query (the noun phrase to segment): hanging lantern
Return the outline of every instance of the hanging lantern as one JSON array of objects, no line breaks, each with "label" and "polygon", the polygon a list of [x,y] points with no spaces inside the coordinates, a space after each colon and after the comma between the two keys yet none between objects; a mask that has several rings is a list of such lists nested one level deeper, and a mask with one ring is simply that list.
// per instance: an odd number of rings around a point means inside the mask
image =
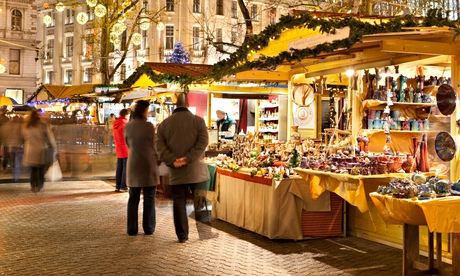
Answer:
[{"label": "hanging lantern", "polygon": [[149,29],[150,27],[150,20],[147,18],[142,18],[140,21],[140,29],[145,31]]},{"label": "hanging lantern", "polygon": [[165,26],[163,22],[159,22],[158,24],[157,22],[157,27],[156,27],[159,32],[160,30],[160,32],[164,30]]},{"label": "hanging lantern", "polygon": [[2,74],[6,72],[6,68],[4,64],[0,64],[0,74]]},{"label": "hanging lantern", "polygon": [[98,4],[94,9],[94,14],[98,17],[102,17],[106,15],[107,11],[106,7],[104,5],[100,4]]},{"label": "hanging lantern", "polygon": [[51,16],[49,15],[45,15],[43,18],[43,22],[46,26],[50,26],[52,24],[53,20]]},{"label": "hanging lantern", "polygon": [[141,44],[142,42],[142,35],[139,33],[133,33],[131,40],[132,44],[137,46]]},{"label": "hanging lantern", "polygon": [[119,35],[125,31],[126,29],[126,25],[123,23],[118,22],[114,24],[112,28],[112,32],[118,35]]},{"label": "hanging lantern", "polygon": [[87,5],[92,8],[94,8],[97,4],[97,0],[86,0]]},{"label": "hanging lantern", "polygon": [[85,12],[79,12],[76,17],[77,22],[82,25],[86,24],[88,22],[89,18],[87,13]]},{"label": "hanging lantern", "polygon": [[55,6],[56,11],[61,12],[63,12],[65,8],[64,4],[62,2],[58,2]]}]

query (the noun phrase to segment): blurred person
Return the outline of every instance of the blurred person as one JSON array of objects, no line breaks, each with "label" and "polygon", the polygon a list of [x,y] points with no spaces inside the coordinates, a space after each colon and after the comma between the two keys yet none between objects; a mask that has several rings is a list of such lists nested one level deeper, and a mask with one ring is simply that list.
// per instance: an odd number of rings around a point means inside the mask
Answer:
[{"label": "blurred person", "polygon": [[108,118],[106,122],[106,128],[108,135],[108,142],[111,154],[113,152],[114,140],[112,131],[114,123],[115,123],[116,119],[115,115],[112,113],[111,113]]},{"label": "blurred person", "polygon": [[125,132],[125,137],[128,148],[127,179],[127,183],[129,187],[129,196],[127,212],[127,233],[132,236],[138,234],[138,211],[141,189],[143,194],[143,218],[142,222],[144,233],[150,236],[155,230],[156,223],[155,206],[155,198],[156,186],[158,183],[158,168],[157,164],[158,160],[155,145],[155,128],[147,119],[149,105],[148,101],[141,100],[135,103],[133,112],[130,118],[130,122],[126,125]]},{"label": "blurred person", "polygon": [[15,116],[2,126],[2,141],[6,148],[7,153],[10,158],[9,165],[13,169],[13,173],[14,181],[18,181],[21,175],[22,160],[23,152],[23,144],[24,140],[23,138],[22,127],[23,121],[21,117]]},{"label": "blurred person", "polygon": [[218,118],[217,123],[217,127],[219,132],[219,136],[220,138],[229,139],[233,139],[235,135],[236,129],[236,123],[226,112],[221,110],[216,110],[216,114]]},{"label": "blurred person", "polygon": [[128,150],[124,136],[125,127],[128,122],[126,117],[128,114],[128,109],[122,109],[119,113],[119,117],[115,121],[113,127],[113,134],[117,159],[116,178],[116,188],[115,192],[123,192],[127,191],[126,178],[126,166],[128,155]]},{"label": "blurred person", "polygon": [[175,230],[179,242],[182,243],[188,240],[189,228],[186,207],[186,198],[191,192],[193,196],[196,185],[209,179],[209,174],[207,166],[203,161],[205,150],[208,144],[208,131],[204,120],[200,117],[192,114],[187,107],[185,96],[181,95],[178,99],[177,106],[170,117],[166,118],[158,127],[157,148],[160,156],[160,160],[165,162],[169,168],[171,193],[173,200],[173,214]]},{"label": "blurred person", "polygon": [[[3,170],[6,170],[10,161],[8,148],[7,147],[2,139],[1,145],[2,153],[2,166]],[[3,129],[3,126],[8,122],[11,120],[6,116],[7,109],[6,106],[2,106],[0,109],[0,129],[4,130]]]},{"label": "blurred person", "polygon": [[30,181],[31,183],[31,190],[34,192],[39,192],[43,188],[44,182],[44,176],[47,166],[51,165],[57,147],[54,136],[49,126],[40,120],[40,116],[37,110],[31,110],[25,118],[25,122],[22,130],[24,139],[24,150],[23,165],[30,167],[31,171]]}]

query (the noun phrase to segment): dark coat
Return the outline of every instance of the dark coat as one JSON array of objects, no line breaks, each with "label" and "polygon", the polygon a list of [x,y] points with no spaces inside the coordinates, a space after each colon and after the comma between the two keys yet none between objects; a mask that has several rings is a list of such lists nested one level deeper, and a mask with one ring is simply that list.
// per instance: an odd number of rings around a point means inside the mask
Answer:
[{"label": "dark coat", "polygon": [[[165,162],[169,168],[171,185],[200,183],[209,180],[209,173],[206,165],[203,161],[205,151],[208,144],[208,132],[205,122],[201,117],[194,115],[186,108],[180,107],[175,110],[172,115],[165,120],[159,125],[158,130],[157,148],[161,160]],[[187,157],[187,165],[180,168],[174,168],[173,164],[176,158]]]},{"label": "dark coat", "polygon": [[157,155],[155,147],[155,129],[152,124],[144,120],[138,119],[133,119],[125,126],[125,138],[128,148],[127,171],[127,187],[150,187],[158,184],[158,176]]}]

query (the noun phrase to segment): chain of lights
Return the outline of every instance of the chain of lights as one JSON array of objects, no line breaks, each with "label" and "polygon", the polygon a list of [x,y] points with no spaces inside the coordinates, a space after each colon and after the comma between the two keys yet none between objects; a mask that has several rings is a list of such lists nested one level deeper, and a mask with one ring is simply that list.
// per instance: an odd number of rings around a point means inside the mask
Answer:
[{"label": "chain of lights", "polygon": [[65,104],[66,105],[70,104],[71,100],[70,98],[64,98],[60,99],[55,99],[45,100],[35,101],[31,101],[27,103],[29,106],[44,105],[59,103]]}]

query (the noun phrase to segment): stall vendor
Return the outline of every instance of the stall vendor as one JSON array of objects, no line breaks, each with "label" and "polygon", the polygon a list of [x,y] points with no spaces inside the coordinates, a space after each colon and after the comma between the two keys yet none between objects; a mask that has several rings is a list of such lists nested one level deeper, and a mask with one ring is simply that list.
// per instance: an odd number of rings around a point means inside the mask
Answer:
[{"label": "stall vendor", "polygon": [[236,129],[236,122],[231,118],[230,118],[226,112],[221,110],[217,110],[216,113],[218,119],[217,122],[217,127],[219,132],[219,136],[220,138],[229,139],[233,139],[235,135]]}]

